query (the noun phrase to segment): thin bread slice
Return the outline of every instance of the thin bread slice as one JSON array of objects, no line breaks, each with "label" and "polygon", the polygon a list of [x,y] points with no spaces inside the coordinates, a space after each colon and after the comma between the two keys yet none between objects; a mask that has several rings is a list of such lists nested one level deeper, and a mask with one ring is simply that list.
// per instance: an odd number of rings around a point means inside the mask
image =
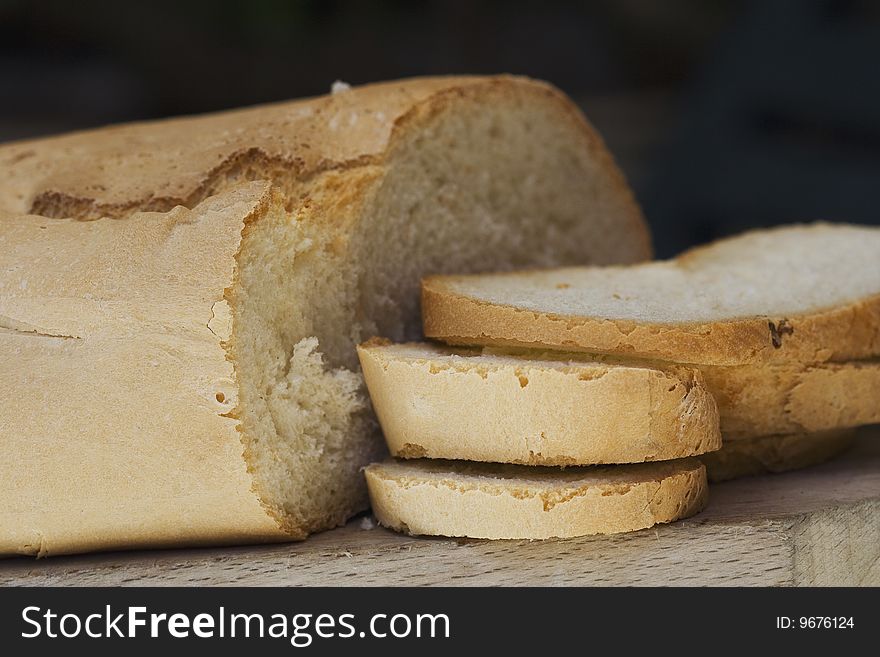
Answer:
[{"label": "thin bread slice", "polygon": [[660,461],[701,454],[721,447],[717,405],[704,386],[698,369],[668,366],[665,370],[645,366],[551,359],[527,359],[505,354],[481,354],[480,350],[452,349],[429,343],[394,344],[376,338],[359,346],[358,351],[368,390],[392,455],[405,458],[422,457],[539,465],[582,465]]},{"label": "thin bread slice", "polygon": [[422,282],[422,308],[425,335],[455,344],[512,345],[586,351],[703,364],[729,365],[783,360],[805,362],[854,359],[880,355],[880,228],[818,223],[750,232],[686,252],[673,260],[622,267],[580,267],[485,275],[432,276]]},{"label": "thin bread slice", "polygon": [[725,442],[721,450],[700,457],[706,466],[709,480],[714,483],[742,477],[770,473],[778,473],[803,468],[824,462],[838,455],[852,444],[855,433],[855,429],[844,429],[805,434],[766,436],[750,439]]},{"label": "thin bread slice", "polygon": [[709,496],[704,465],[696,457],[655,463],[563,469],[432,460],[389,461],[368,466],[365,470],[373,511],[382,525],[405,533],[497,539],[538,539],[617,533],[642,529],[693,515],[704,507]]}]

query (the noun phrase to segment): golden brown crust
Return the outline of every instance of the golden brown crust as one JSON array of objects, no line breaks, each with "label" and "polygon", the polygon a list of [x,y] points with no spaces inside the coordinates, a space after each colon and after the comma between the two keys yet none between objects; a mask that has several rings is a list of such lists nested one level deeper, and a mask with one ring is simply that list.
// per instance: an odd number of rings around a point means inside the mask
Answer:
[{"label": "golden brown crust", "polygon": [[539,539],[625,532],[641,529],[687,517],[700,511],[709,499],[705,468],[696,458],[644,464],[566,469],[440,461],[385,462],[371,465],[365,471],[374,513],[382,525],[405,533],[497,539]]},{"label": "golden brown crust", "polygon": [[[246,173],[249,168],[283,167],[287,179],[303,179],[325,170],[368,164],[384,151],[396,121],[414,106],[444,89],[476,83],[480,79],[456,78],[428,78],[413,83],[390,82],[321,97],[205,115],[123,125],[7,145],[0,149],[0,164],[12,174],[12,179],[3,181],[0,193],[4,210],[85,216],[116,216],[133,207],[162,211],[179,204],[188,206],[222,187],[223,179]],[[346,139],[339,139],[336,133],[344,128]],[[82,166],[91,159],[98,166]]]},{"label": "golden brown crust", "polygon": [[[446,286],[444,277],[426,277],[422,286],[422,304],[425,335],[455,345],[481,345],[550,348],[571,351],[582,351],[690,363],[722,365],[786,361],[805,362],[841,361],[869,357],[880,353],[880,294],[841,307],[799,316],[750,318],[695,324],[664,324],[596,319],[587,317],[567,317],[499,304],[491,304],[459,294]],[[779,325],[787,327],[784,336],[779,335]]]},{"label": "golden brown crust", "polygon": [[855,433],[851,428],[846,430],[834,430],[809,434],[800,434],[769,436],[725,442],[721,450],[698,457],[705,463],[710,482],[719,482],[742,477],[771,473],[778,473],[807,467],[824,462],[838,455],[852,444]]}]

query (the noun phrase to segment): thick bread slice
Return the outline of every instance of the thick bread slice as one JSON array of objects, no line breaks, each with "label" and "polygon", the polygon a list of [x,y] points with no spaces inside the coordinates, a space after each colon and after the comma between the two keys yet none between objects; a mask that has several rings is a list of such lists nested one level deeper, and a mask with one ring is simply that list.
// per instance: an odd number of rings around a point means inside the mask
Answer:
[{"label": "thick bread slice", "polygon": [[697,458],[652,463],[560,469],[552,468],[429,460],[391,461],[370,465],[365,471],[373,511],[381,524],[405,533],[499,539],[538,539],[624,532],[646,528],[693,515],[705,506],[709,496],[705,468]]},{"label": "thick bread slice", "polygon": [[852,429],[803,434],[769,436],[725,442],[721,450],[700,457],[706,466],[710,482],[718,482],[748,476],[770,473],[778,473],[807,467],[827,461],[845,450],[851,445],[856,431]]},{"label": "thick bread slice", "polygon": [[617,365],[594,362],[530,359],[501,355],[482,355],[479,350],[451,349],[428,343],[395,344],[376,339],[359,346],[358,350],[366,384],[391,454],[403,458],[421,457],[545,465],[584,465],[668,460],[720,449],[721,441],[716,403],[703,385],[699,371],[687,367],[659,369],[636,365]]},{"label": "thick bread slice", "polygon": [[805,363],[862,358],[880,354],[880,228],[819,223],[751,232],[684,253],[674,260],[642,264],[633,267],[577,268],[472,276],[434,276],[423,280],[422,301],[425,335],[455,344],[512,345],[587,351],[701,364],[728,365],[785,360]]},{"label": "thick bread slice", "polygon": [[[208,410],[176,399],[177,385],[157,386],[144,397],[138,385],[114,389],[116,396],[84,396],[73,415],[31,413],[30,387],[18,383],[6,397],[10,423],[0,422],[0,441],[18,433],[110,441],[119,428],[103,399],[117,399],[115,414],[128,407],[147,436],[164,426],[186,448],[201,435],[184,420],[191,405],[193,422],[211,409],[233,414],[243,440],[256,495],[283,528],[256,532],[296,537],[337,525],[368,504],[361,469],[384,449],[364,393],[354,345],[376,333],[399,339],[421,334],[417,289],[422,275],[562,264],[632,262],[650,257],[648,236],[637,205],[601,140],[566,96],[547,84],[514,77],[420,79],[356,88],[325,97],[205,116],[128,125],[0,146],[0,208],[97,222],[4,216],[0,221],[0,320],[16,345],[30,338],[33,362],[46,358],[31,332],[74,334],[81,322],[96,322],[110,306],[129,309],[132,326],[155,326],[165,341],[182,341],[184,317],[224,358],[216,362],[155,348],[184,373],[214,383],[217,366],[236,384],[228,390],[209,386]],[[142,507],[122,489],[110,513],[88,490],[116,460],[96,449],[93,465],[85,468],[68,502],[96,524],[83,523],[81,533],[52,512],[37,512],[28,499],[52,500],[57,492],[37,459],[0,482],[0,499],[19,499],[28,515],[0,524],[3,549],[41,553],[180,542],[259,540],[245,525],[235,530],[236,511],[216,511],[209,531],[174,514],[164,525],[135,521]],[[113,352],[85,361],[71,341],[42,372],[32,399],[64,399],[74,367],[99,375],[120,365]],[[247,180],[271,180],[271,202],[254,201],[259,218],[242,225],[247,212],[211,213],[218,230],[175,205],[194,208],[214,194],[234,193]],[[163,324],[149,323],[162,303],[177,303],[183,284],[192,286],[181,309]],[[12,382],[28,377],[16,348],[3,354]],[[144,490],[159,469],[145,464],[142,483],[130,486],[133,494]],[[165,493],[170,505],[188,490],[182,480]],[[112,304],[90,300],[98,287],[114,294]],[[9,233],[34,227],[13,250]],[[161,411],[168,404],[181,424],[168,425]],[[78,423],[85,418],[95,420],[93,437]],[[224,277],[203,279],[220,266]],[[139,455],[124,472],[144,464]],[[142,210],[169,212],[167,216],[137,213]],[[158,382],[147,369],[143,384]],[[56,285],[47,293],[36,281]],[[83,244],[82,254],[64,244]]]}]

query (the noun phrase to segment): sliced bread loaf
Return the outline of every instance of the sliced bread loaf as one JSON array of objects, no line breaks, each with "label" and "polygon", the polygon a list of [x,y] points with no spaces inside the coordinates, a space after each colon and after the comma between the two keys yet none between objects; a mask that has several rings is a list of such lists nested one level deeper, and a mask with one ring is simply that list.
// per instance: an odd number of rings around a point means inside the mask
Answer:
[{"label": "sliced bread loaf", "polygon": [[[354,345],[378,333],[400,339],[421,334],[417,289],[424,274],[580,263],[634,262],[650,257],[649,237],[634,199],[601,141],[574,105],[554,87],[519,77],[423,79],[366,86],[319,98],[204,116],[115,127],[0,146],[0,208],[18,214],[0,220],[0,305],[7,400],[0,412],[0,439],[6,453],[22,454],[0,480],[0,543],[4,552],[54,553],[103,548],[292,538],[337,525],[368,504],[361,468],[384,449],[365,398]],[[199,459],[211,477],[242,477],[243,494],[226,496],[225,505],[199,507],[199,492],[223,500],[225,488],[199,482],[185,463]],[[67,447],[90,457],[64,462]],[[94,352],[98,334],[107,337],[107,351]],[[256,187],[238,188],[246,180],[271,180]],[[104,315],[117,308],[119,323]],[[167,461],[151,451],[167,449]],[[208,351],[196,357],[196,343]]]},{"label": "sliced bread loaf", "polygon": [[646,366],[482,354],[480,350],[452,349],[429,343],[392,344],[387,341],[373,340],[359,346],[358,350],[368,390],[392,455],[407,458],[421,457],[545,465],[584,465],[668,460],[712,451],[722,446],[716,405],[696,369],[684,367],[659,369]]},{"label": "sliced bread loaf", "polygon": [[423,280],[422,303],[425,335],[456,344],[511,345],[597,352],[691,363],[725,365],[775,361],[818,362],[861,358],[880,355],[880,228],[845,225],[814,224],[755,231],[686,252],[674,260],[623,267],[591,267],[468,276],[434,276]]},{"label": "sliced bread loaf", "polygon": [[700,457],[706,466],[709,480],[714,483],[746,476],[783,472],[803,468],[824,462],[841,453],[852,444],[855,433],[855,429],[844,429],[805,434],[799,434],[768,436],[725,442],[721,450]]},{"label": "sliced bread loaf", "polygon": [[687,517],[700,511],[707,502],[708,492],[705,468],[697,458],[631,465],[579,467],[567,469],[430,460],[392,461],[370,465],[365,470],[373,511],[382,525],[405,533],[499,539],[538,539],[624,532],[641,529]]}]

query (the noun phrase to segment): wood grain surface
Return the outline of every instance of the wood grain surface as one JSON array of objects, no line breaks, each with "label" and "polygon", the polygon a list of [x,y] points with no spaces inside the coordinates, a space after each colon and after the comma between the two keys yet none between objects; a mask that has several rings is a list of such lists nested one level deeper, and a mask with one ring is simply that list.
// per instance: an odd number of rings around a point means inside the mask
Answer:
[{"label": "wood grain surface", "polygon": [[854,447],[833,462],[798,472],[745,479],[712,486],[710,508],[693,519],[624,535],[541,541],[489,541],[407,537],[380,528],[366,529],[370,518],[356,518],[344,527],[314,536],[305,542],[282,545],[97,554],[39,560],[19,558],[0,561],[0,585],[179,585],[777,585],[880,585],[880,429],[863,428]]}]

